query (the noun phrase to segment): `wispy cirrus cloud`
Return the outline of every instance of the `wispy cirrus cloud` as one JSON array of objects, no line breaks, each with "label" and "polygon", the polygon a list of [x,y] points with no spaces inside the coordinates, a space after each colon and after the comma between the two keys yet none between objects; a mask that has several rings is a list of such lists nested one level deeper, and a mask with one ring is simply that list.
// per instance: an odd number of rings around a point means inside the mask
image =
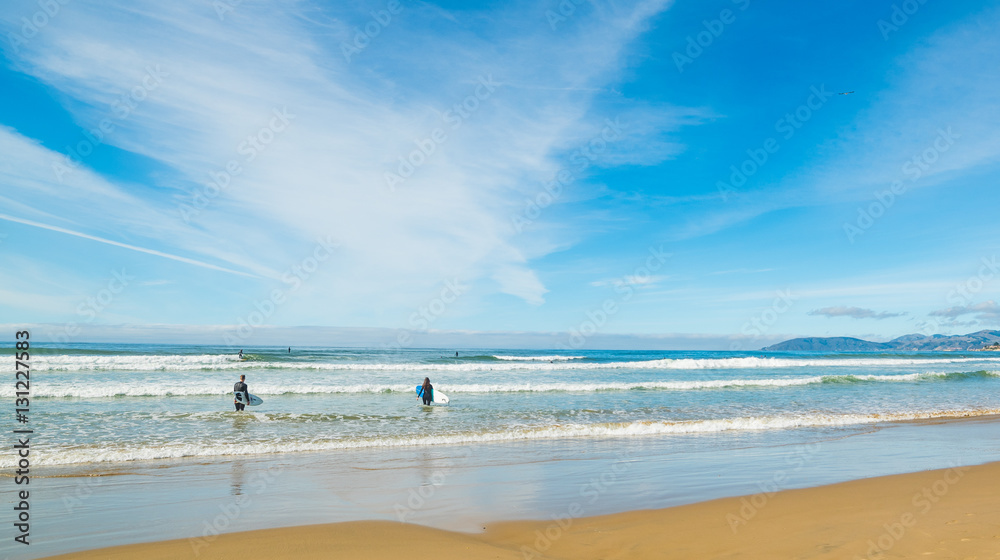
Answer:
[{"label": "wispy cirrus cloud", "polygon": [[669,275],[657,275],[649,274],[647,275],[626,275],[619,278],[595,280],[588,284],[593,287],[600,287],[626,285],[635,286],[644,286],[649,287],[657,285],[669,279]]},{"label": "wispy cirrus cloud", "polygon": [[770,272],[774,270],[773,268],[763,268],[759,269],[743,268],[738,269],[734,269],[718,271],[711,272],[710,275],[716,276],[721,275],[740,274],[738,275],[754,274],[766,272]]},{"label": "wispy cirrus cloud", "polygon": [[[369,308],[373,297],[392,305],[411,305],[444,279],[457,277],[537,306],[548,290],[529,262],[555,246],[544,235],[517,236],[509,217],[561,168],[565,152],[591,139],[606,119],[622,115],[634,124],[621,148],[609,151],[601,165],[648,165],[677,155],[684,147],[663,133],[699,123],[698,110],[618,100],[606,106],[597,100],[619,76],[620,59],[628,46],[670,2],[650,0],[581,13],[555,36],[537,10],[515,5],[489,17],[471,10],[442,15],[440,8],[409,4],[363,52],[345,61],[340,46],[352,38],[355,19],[369,16],[345,7],[299,2],[279,6],[244,2],[221,22],[210,5],[145,2],[75,2],[73,17],[61,18],[20,50],[17,66],[68,98],[67,107],[84,128],[95,128],[152,67],[165,77],[103,141],[163,166],[147,185],[124,185],[81,168],[67,177],[89,177],[105,191],[99,209],[70,203],[71,192],[54,179],[50,166],[62,156],[52,151],[46,164],[17,170],[28,175],[30,209],[60,207],[59,218],[87,230],[150,238],[160,252],[189,251],[272,278],[318,237],[335,237],[342,246],[338,267],[323,272],[324,292],[305,321],[331,318],[320,311],[334,306],[339,314]],[[177,212],[234,160],[241,165],[222,191],[187,224]],[[438,129],[446,136],[403,183],[387,189],[386,176],[430,139]],[[264,130],[276,109],[293,115],[286,129],[245,158],[246,140]],[[520,21],[515,36],[501,42],[487,40],[498,24]],[[488,99],[473,99],[484,80],[495,85]],[[34,141],[11,133],[7,139],[27,147]],[[455,108],[466,103],[464,116],[457,120]]]},{"label": "wispy cirrus cloud", "polygon": [[[1000,82],[994,75],[985,76],[979,69],[1000,64],[1000,37],[993,31],[1000,22],[1000,9],[988,8],[954,25],[943,27],[895,60],[888,71],[889,80],[876,91],[865,93],[869,100],[868,106],[858,112],[854,121],[816,149],[813,158],[783,181],[767,184],[753,179],[722,205],[710,204],[685,213],[675,232],[677,239],[702,237],[744,225],[755,218],[792,208],[822,207],[833,202],[856,201],[872,203],[874,191],[883,192],[898,180],[908,189],[931,187],[948,183],[943,179],[977,171],[1000,160],[1000,110],[993,101],[993,92]],[[903,166],[929,149],[942,132],[950,130],[959,137],[952,148],[929,163],[911,164],[905,171]],[[849,213],[831,227],[855,222]],[[835,95],[828,105],[833,106],[842,100]],[[809,121],[804,128],[818,125]]]},{"label": "wispy cirrus cloud", "polygon": [[244,272],[229,269],[201,261],[163,252],[110,240],[60,227],[50,225],[0,214],[0,220],[12,222],[73,236],[138,252],[156,256],[204,268],[244,276],[253,276]]}]

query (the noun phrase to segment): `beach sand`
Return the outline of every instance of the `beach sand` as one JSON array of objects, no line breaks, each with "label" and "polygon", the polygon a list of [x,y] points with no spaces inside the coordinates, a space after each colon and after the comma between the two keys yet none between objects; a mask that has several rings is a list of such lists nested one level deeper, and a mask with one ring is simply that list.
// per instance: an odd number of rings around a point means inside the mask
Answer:
[{"label": "beach sand", "polygon": [[1000,462],[990,464],[872,478],[813,488],[770,492],[765,484],[759,494],[657,510],[638,511],[576,519],[572,503],[562,519],[489,524],[481,534],[469,534],[385,521],[351,522],[224,534],[211,539],[186,539],[119,547],[55,556],[64,559],[285,559],[303,560],[336,557],[373,559],[537,559],[756,558],[1000,558]]}]

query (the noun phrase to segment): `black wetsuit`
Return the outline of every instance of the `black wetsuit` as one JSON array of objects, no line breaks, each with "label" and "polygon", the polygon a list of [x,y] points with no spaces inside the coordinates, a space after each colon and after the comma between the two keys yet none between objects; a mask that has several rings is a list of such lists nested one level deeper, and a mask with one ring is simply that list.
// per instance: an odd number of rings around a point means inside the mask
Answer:
[{"label": "black wetsuit", "polygon": [[433,385],[429,385],[422,387],[421,396],[423,405],[431,405],[433,398]]},{"label": "black wetsuit", "polygon": [[245,402],[236,401],[235,404],[236,411],[242,411],[245,407],[250,401],[247,384],[241,381],[235,383],[234,388],[234,393],[244,393]]}]

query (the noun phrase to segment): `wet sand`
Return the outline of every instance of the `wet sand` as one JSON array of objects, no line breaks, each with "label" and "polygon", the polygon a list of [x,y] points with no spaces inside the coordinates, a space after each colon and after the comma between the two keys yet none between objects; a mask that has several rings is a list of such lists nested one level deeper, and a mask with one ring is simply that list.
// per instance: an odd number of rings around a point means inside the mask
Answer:
[{"label": "wet sand", "polygon": [[1000,556],[1000,462],[852,481],[820,487],[757,494],[659,510],[636,511],[602,516],[577,518],[571,503],[565,515],[542,521],[503,522],[488,525],[482,534],[470,534],[386,521],[353,522],[224,534],[205,539],[186,539],[119,547],[57,556],[66,560],[199,558],[206,559],[323,559],[333,556],[376,560],[401,558],[478,559],[549,558],[553,559],[664,558],[983,558]]},{"label": "wet sand", "polygon": [[[181,539],[194,555],[192,543],[214,543],[232,533],[253,534],[274,529],[299,531],[296,527],[366,522],[395,531],[411,529],[399,521],[477,539],[487,525],[496,536],[502,521],[566,519],[595,518],[643,510],[661,510],[754,493],[801,489],[867,478],[1000,461],[1000,432],[996,417],[888,424],[855,430],[832,429],[753,432],[677,437],[565,440],[452,447],[355,450],[351,452],[286,454],[121,464],[99,464],[33,469],[31,547],[8,541],[0,544],[0,557],[23,560],[124,545]],[[13,500],[14,484],[0,488],[1,499]],[[477,540],[478,545],[501,543]],[[737,523],[737,535],[746,529]]]}]

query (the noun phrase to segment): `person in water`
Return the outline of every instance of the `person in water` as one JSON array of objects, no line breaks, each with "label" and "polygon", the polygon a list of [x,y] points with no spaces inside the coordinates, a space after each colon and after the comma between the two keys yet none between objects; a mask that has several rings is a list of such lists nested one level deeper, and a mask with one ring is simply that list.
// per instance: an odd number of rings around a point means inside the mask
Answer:
[{"label": "person in water", "polygon": [[242,348],[239,352],[238,357],[238,359],[243,359],[243,352]]},{"label": "person in water", "polygon": [[421,390],[420,396],[421,396],[423,405],[430,405],[433,400],[433,387],[430,382],[429,378],[425,377],[425,379],[422,385]]},{"label": "person in water", "polygon": [[244,411],[246,404],[250,402],[250,398],[247,385],[245,382],[245,375],[240,375],[240,381],[236,382],[234,386],[234,393],[242,393],[243,402],[242,402],[234,397],[234,402],[236,411]]}]

